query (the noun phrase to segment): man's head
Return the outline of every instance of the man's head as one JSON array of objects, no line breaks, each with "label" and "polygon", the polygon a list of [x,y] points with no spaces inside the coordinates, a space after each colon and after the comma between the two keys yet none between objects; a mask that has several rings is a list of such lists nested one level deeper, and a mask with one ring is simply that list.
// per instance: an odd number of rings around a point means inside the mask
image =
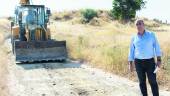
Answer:
[{"label": "man's head", "polygon": [[144,25],[144,21],[141,19],[136,20],[136,24],[135,22],[138,32],[142,34],[143,34],[143,33],[145,29]]}]

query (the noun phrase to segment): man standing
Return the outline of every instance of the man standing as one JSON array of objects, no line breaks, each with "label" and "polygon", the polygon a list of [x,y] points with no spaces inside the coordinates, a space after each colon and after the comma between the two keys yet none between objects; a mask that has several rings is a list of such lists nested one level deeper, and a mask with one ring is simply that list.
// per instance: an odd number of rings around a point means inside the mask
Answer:
[{"label": "man standing", "polygon": [[[137,20],[136,23],[136,25],[138,32],[135,36],[133,36],[131,41],[129,53],[129,57],[128,58],[130,70],[133,71],[133,62],[135,63],[136,71],[138,76],[140,89],[143,96],[148,96],[146,82],[146,74],[149,82],[152,90],[153,96],[159,96],[159,90],[156,78],[156,73],[154,73],[155,67],[160,67],[161,63],[161,50],[155,35],[153,32],[148,32],[150,31],[145,30],[144,21],[142,20]],[[157,57],[157,61],[156,64],[154,58]]]}]

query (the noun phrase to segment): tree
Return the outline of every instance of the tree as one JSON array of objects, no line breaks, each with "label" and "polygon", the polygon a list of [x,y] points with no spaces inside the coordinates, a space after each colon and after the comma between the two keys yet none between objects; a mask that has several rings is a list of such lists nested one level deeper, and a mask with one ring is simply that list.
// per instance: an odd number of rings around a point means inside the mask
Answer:
[{"label": "tree", "polygon": [[136,16],[136,11],[141,10],[144,6],[146,2],[147,1],[141,0],[113,0],[113,9],[111,10],[112,14],[112,16],[116,19],[125,21],[129,21],[130,20]]}]

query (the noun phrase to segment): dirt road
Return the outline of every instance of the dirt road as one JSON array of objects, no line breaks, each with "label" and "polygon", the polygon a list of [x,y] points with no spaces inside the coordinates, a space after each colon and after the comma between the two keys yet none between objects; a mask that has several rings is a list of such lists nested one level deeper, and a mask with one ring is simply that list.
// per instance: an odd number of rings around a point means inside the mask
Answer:
[{"label": "dirt road", "polygon": [[[54,62],[48,63],[26,64],[15,64],[14,58],[13,58],[12,54],[8,54],[9,56],[8,55],[7,67],[9,72],[8,79],[8,85],[10,93],[10,96],[140,96],[140,92],[138,88],[138,84],[129,80],[103,71],[95,68],[91,68],[89,65],[80,63],[79,62],[69,61],[65,63],[58,63]],[[170,96],[170,92],[162,91],[160,96]],[[9,46],[9,40],[6,46]]]}]

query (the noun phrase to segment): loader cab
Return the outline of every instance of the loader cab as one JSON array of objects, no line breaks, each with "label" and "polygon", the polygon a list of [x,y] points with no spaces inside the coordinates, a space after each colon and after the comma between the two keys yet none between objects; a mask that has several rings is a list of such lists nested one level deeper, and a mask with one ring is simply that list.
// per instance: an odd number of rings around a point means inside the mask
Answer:
[{"label": "loader cab", "polygon": [[48,23],[50,14],[51,14],[50,10],[43,5],[20,5],[22,6],[18,6],[15,10],[15,21],[16,19],[15,23],[17,24],[21,24],[19,23],[24,24],[31,24],[42,25]]},{"label": "loader cab", "polygon": [[18,34],[18,39],[21,41],[33,41],[46,40],[50,39],[50,31],[48,31],[47,25],[49,21],[49,17],[51,14],[51,12],[49,8],[47,8],[43,5],[21,5],[17,7],[16,6],[15,13],[15,20],[14,25],[18,26],[18,30],[20,31],[14,33]]}]

